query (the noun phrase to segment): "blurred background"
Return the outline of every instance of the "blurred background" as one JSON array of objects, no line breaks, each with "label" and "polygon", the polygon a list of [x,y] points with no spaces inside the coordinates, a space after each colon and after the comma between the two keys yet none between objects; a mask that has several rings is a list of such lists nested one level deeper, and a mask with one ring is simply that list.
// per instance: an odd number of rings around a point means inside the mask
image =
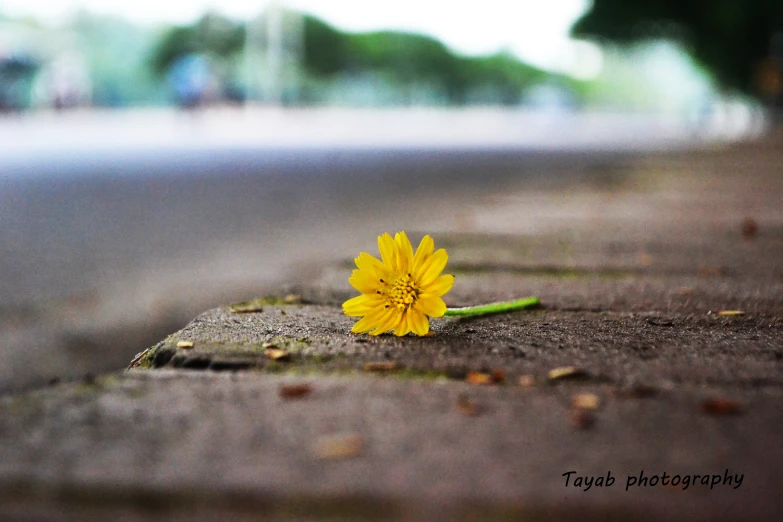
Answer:
[{"label": "blurred background", "polygon": [[[123,367],[137,352],[180,327],[204,308],[308,284],[322,266],[371,248],[378,233],[397,230],[482,232],[469,213],[509,186],[570,190],[641,155],[708,148],[776,132],[783,118],[783,5],[780,1],[584,0],[451,2],[402,0],[381,6],[356,0],[220,1],[0,0],[0,392]],[[521,227],[530,234],[542,231],[544,216]]]},{"label": "blurred background", "polygon": [[498,0],[454,6],[440,1],[419,2],[403,1],[381,8],[350,0],[323,2],[312,0],[264,1],[245,0],[174,2],[164,6],[148,0],[129,2],[93,0],[4,0],[0,5],[0,109],[7,112],[47,109],[228,106],[249,103],[281,106],[400,107],[496,106],[567,111],[595,110],[667,113],[702,124],[722,112],[780,106],[782,39],[779,1],[757,0],[742,5],[726,0],[710,3],[647,0],[632,8],[617,0],[557,0],[543,6],[531,1],[510,3]]}]

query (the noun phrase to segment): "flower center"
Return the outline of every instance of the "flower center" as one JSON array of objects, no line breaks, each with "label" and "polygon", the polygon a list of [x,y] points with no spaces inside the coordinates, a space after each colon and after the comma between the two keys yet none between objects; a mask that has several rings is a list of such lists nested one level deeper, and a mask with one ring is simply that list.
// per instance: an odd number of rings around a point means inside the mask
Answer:
[{"label": "flower center", "polygon": [[395,306],[402,311],[410,307],[418,298],[420,290],[418,288],[410,273],[398,277],[389,285],[389,289],[387,295],[392,306]]}]

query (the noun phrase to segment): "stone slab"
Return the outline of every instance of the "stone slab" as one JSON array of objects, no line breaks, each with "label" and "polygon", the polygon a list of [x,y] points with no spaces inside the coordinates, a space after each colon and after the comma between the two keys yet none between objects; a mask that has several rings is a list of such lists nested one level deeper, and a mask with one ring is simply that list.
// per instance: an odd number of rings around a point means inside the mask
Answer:
[{"label": "stone slab", "polygon": [[[353,294],[347,283],[353,251],[340,262],[324,262],[248,313],[236,313],[228,306],[210,309],[142,354],[127,372],[0,397],[0,515],[15,518],[214,519],[218,518],[470,520],[536,519],[695,520],[776,520],[781,509],[783,354],[783,179],[780,175],[780,149],[747,148],[736,151],[643,160],[626,169],[585,173],[585,183],[544,189],[511,182],[484,200],[444,206],[444,217],[421,232],[436,232],[436,245],[448,247],[457,284],[446,300],[452,307],[537,294],[544,305],[536,310],[471,319],[433,321],[433,337],[354,336],[339,304]],[[610,487],[566,488],[563,473],[599,477],[611,472],[617,482]],[[624,488],[628,476],[680,475],[679,485]],[[682,476],[721,475],[721,486],[682,485]],[[551,370],[578,367],[580,378],[551,381]],[[600,402],[596,410],[573,407],[576,395]],[[723,485],[726,475],[742,474],[742,486]],[[287,360],[271,360],[268,349],[287,351]],[[475,372],[494,384],[477,385]]]}]

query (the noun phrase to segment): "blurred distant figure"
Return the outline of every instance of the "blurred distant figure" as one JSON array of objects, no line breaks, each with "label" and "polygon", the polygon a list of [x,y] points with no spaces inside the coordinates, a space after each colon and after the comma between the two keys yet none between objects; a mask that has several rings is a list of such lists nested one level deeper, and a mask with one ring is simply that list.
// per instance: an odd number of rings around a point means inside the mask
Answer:
[{"label": "blurred distant figure", "polygon": [[177,105],[183,109],[193,109],[201,106],[209,100],[214,92],[214,80],[207,57],[200,54],[188,54],[177,59],[170,67],[167,76],[167,80],[176,98]]},{"label": "blurred distant figure", "polygon": [[51,107],[60,110],[78,107],[89,103],[91,99],[92,89],[89,69],[84,59],[80,54],[73,52],[67,52],[58,56],[44,65],[35,82],[34,93],[38,105]]},{"label": "blurred distant figure", "polygon": [[31,86],[32,80],[39,66],[35,60],[27,56],[15,55],[0,56],[0,112],[20,111],[28,108],[30,104]]}]

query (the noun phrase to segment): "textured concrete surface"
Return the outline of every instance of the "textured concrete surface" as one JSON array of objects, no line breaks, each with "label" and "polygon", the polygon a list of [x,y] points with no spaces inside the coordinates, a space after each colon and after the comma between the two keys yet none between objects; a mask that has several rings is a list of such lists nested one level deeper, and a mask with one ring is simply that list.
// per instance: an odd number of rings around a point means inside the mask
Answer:
[{"label": "textured concrete surface", "polygon": [[[697,520],[775,520],[781,509],[783,392],[783,186],[781,148],[763,143],[696,154],[647,157],[623,166],[609,165],[566,185],[509,181],[491,195],[468,201],[410,236],[429,233],[452,254],[447,268],[458,281],[445,299],[451,307],[538,294],[544,305],[536,310],[465,320],[437,319],[432,337],[369,338],[352,335],[338,305],[353,293],[346,282],[354,252],[312,268],[276,291],[278,298],[259,301],[255,312],[236,313],[229,306],[208,310],[137,357],[129,372],[0,397],[0,514],[22,518],[214,519],[267,517],[296,520],[353,519],[504,520],[532,519]],[[564,473],[615,478],[613,486],[566,487]],[[627,479],[643,476],[680,476],[679,484],[626,488]],[[551,379],[550,371],[567,366],[581,370],[567,379]],[[721,480],[712,487],[700,483],[704,474]],[[270,350],[284,350],[288,356],[274,361]],[[700,481],[683,489],[685,475]]]},{"label": "textured concrete surface", "polygon": [[[614,387],[589,381],[521,388],[514,385],[473,386],[462,382],[359,376],[337,377],[167,370],[154,372],[136,371],[81,387],[58,387],[2,401],[2,492],[0,510],[9,514],[38,508],[50,516],[119,508],[146,517],[198,515],[202,505],[208,510],[235,509],[246,515],[285,512],[301,502],[315,519],[336,514],[351,520],[351,508],[369,511],[366,518],[384,520],[399,512],[414,517],[431,505],[440,505],[452,515],[433,518],[499,520],[499,514],[558,513],[582,511],[589,520],[610,512],[614,519],[630,519],[773,520],[779,511],[781,403],[778,390],[679,385],[645,399],[613,394]],[[628,475],[726,474],[743,474],[742,486],[709,486],[625,488]],[[592,428],[576,429],[570,421],[570,400],[576,392],[595,392],[603,401]],[[718,391],[743,402],[744,415],[711,417],[700,412],[700,399]],[[330,459],[318,450],[323,440],[349,434],[361,437],[361,451]],[[566,488],[562,474],[571,471],[598,477],[611,472],[616,481],[610,488]],[[281,384],[308,383],[313,392],[297,400],[279,397]],[[465,415],[458,406],[465,396],[476,406],[476,415]]]}]

